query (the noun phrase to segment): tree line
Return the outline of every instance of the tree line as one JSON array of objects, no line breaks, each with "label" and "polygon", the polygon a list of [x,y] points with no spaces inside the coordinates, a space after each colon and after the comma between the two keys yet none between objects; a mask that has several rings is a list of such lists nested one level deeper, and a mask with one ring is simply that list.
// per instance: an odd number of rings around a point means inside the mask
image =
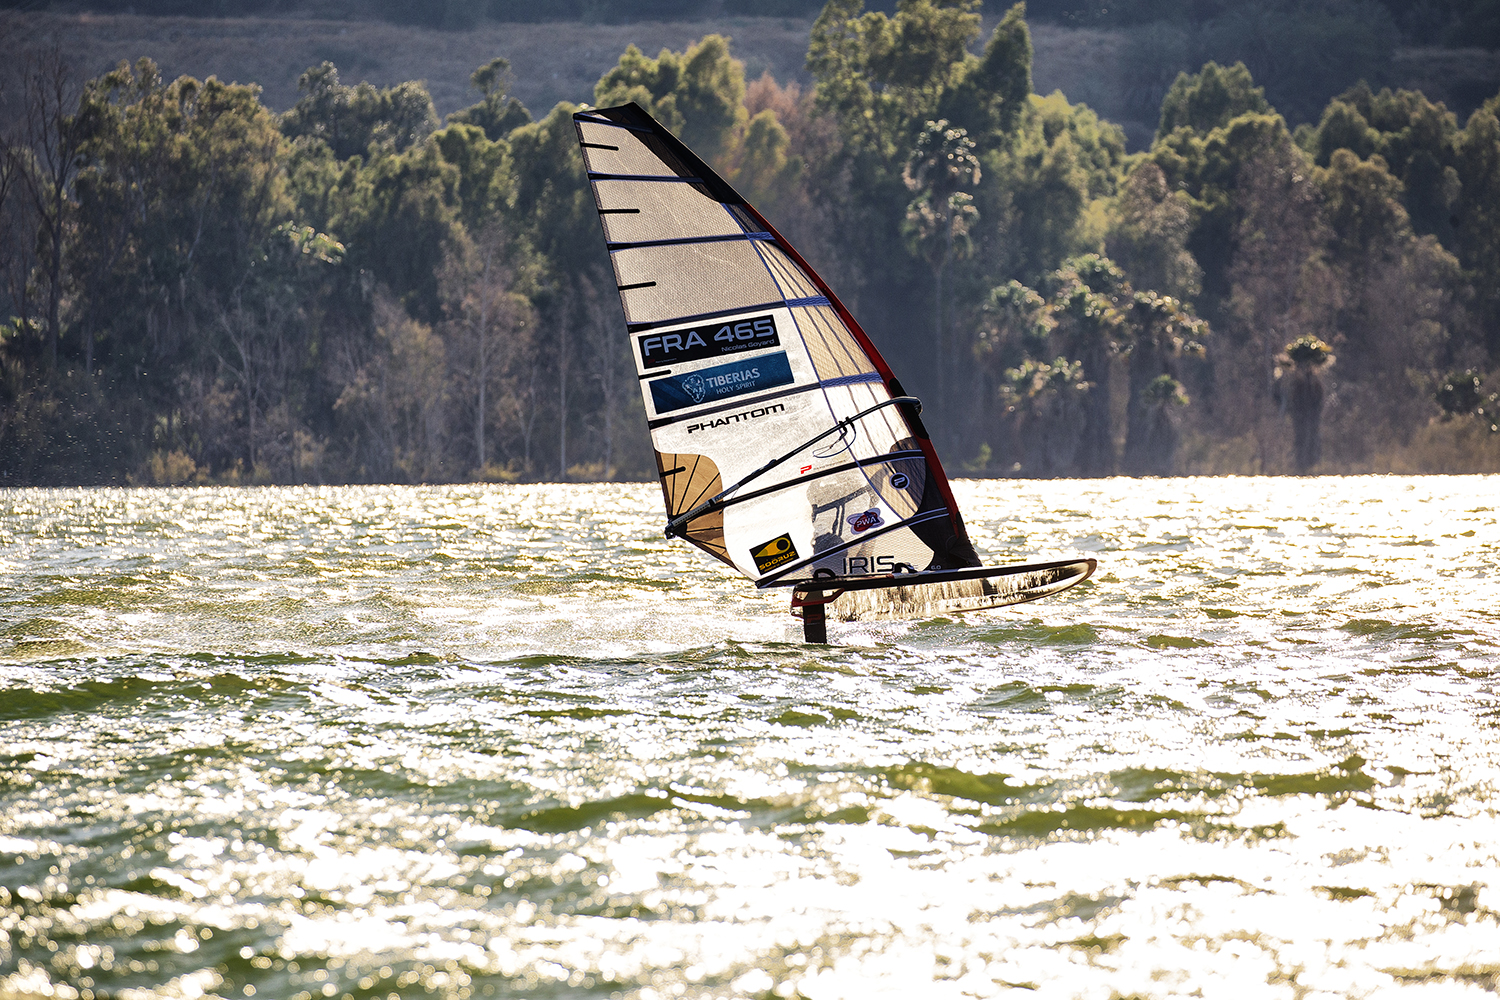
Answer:
[{"label": "tree line", "polygon": [[[1128,156],[1121,129],[1061,95],[1032,93],[1030,33],[1020,4],[981,38],[978,0],[903,0],[892,14],[829,0],[809,36],[810,88],[746,77],[726,38],[709,35],[683,52],[627,50],[594,88],[593,105],[640,102],[748,196],[830,281],[917,395],[950,463],[973,473],[1033,476],[1492,469],[1500,456],[1491,379],[1500,340],[1500,96],[1463,122],[1419,93],[1354,86],[1326,105],[1317,120],[1290,129],[1243,66],[1206,65],[1170,84],[1151,148]],[[475,103],[440,122],[422,85],[348,85],[328,62],[303,73],[297,105],[277,116],[250,85],[166,78],[147,59],[80,82],[58,51],[27,55],[22,117],[7,132],[0,170],[0,483],[449,481],[466,479],[649,478],[655,471],[618,304],[566,103],[537,120],[512,97],[503,58],[474,71]]]}]

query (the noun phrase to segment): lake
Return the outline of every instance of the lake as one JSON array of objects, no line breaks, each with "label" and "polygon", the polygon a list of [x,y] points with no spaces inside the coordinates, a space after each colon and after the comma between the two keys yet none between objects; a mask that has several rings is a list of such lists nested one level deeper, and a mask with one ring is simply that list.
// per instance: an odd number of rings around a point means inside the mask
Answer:
[{"label": "lake", "polygon": [[1058,599],[950,620],[830,625],[830,647],[804,646],[785,591],[759,592],[692,548],[663,538],[659,491],[653,484],[0,491],[0,998],[617,998],[1324,997],[1493,995],[1500,980],[1500,479],[1496,476],[955,482],[976,547],[989,563],[1095,554],[1096,577]]}]

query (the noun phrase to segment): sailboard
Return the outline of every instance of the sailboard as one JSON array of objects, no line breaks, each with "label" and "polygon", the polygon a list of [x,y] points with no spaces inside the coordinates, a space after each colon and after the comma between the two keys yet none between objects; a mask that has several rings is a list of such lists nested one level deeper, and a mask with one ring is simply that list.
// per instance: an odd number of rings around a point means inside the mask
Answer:
[{"label": "sailboard", "polygon": [[1004,606],[1050,596],[1087,579],[1097,566],[1092,558],[1004,567],[981,565],[919,410],[848,310],[792,246],[736,191],[640,106],[580,110],[573,118],[619,292],[656,456],[667,516],[666,535],[683,538],[744,575],[760,588],[789,587],[808,642],[825,642],[827,620],[931,616]]}]

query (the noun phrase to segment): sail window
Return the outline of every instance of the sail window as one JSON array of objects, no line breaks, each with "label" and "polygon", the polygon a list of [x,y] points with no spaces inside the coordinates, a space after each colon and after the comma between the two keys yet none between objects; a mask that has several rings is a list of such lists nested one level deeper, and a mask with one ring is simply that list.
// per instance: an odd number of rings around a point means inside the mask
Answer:
[{"label": "sail window", "polygon": [[790,300],[805,299],[820,296],[821,293],[814,284],[780,248],[768,243],[762,249],[768,267],[776,278],[785,299]]}]

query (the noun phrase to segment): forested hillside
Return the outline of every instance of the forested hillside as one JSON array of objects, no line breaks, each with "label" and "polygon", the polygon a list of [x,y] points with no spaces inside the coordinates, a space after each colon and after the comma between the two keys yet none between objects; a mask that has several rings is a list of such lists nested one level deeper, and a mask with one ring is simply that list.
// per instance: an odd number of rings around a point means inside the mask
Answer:
[{"label": "forested hillside", "polygon": [[[633,99],[657,116],[755,202],[842,295],[916,395],[955,472],[1030,475],[1500,470],[1492,372],[1500,355],[1500,100],[1492,95],[1463,121],[1419,92],[1351,85],[1291,128],[1245,66],[1209,63],[1167,85],[1150,148],[1128,155],[1123,130],[1061,94],[1033,94],[1031,35],[1021,5],[983,32],[977,1],[904,0],[894,13],[865,12],[858,0],[830,0],[810,30],[806,88],[765,75],[749,82],[726,39],[711,34],[682,52],[625,50],[590,95],[600,107]],[[308,68],[292,108],[273,114],[253,86],[164,76],[147,60],[83,82],[59,49],[31,51],[0,178],[0,483],[289,482],[648,477],[655,473],[614,287],[565,102],[533,121],[501,59],[475,69],[471,105],[440,120],[423,84],[351,85],[331,62]]]}]

